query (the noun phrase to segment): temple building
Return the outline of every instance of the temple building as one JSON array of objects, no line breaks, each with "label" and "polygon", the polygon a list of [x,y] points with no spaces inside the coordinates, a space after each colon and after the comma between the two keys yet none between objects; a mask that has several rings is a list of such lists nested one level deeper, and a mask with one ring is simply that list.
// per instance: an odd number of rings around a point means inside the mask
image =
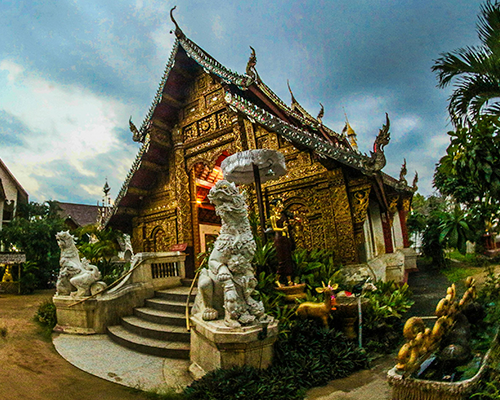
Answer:
[{"label": "temple building", "polygon": [[[263,184],[264,207],[268,216],[270,201],[281,197],[287,210],[299,219],[292,232],[297,246],[308,248],[326,248],[334,250],[337,260],[344,265],[366,264],[375,270],[376,278],[402,280],[409,267],[407,252],[409,245],[406,218],[416,186],[410,187],[405,178],[407,168],[404,164],[398,180],[381,171],[386,163],[384,148],[390,141],[388,116],[380,116],[384,123],[374,139],[373,151],[368,155],[359,152],[356,135],[348,122],[340,134],[322,124],[323,108],[315,118],[299,104],[291,92],[291,105],[286,104],[263,82],[256,70],[256,56],[253,48],[245,73],[239,74],[223,66],[187,37],[173,19],[176,41],[152,105],[141,126],[137,127],[129,121],[134,140],[143,144],[107,219],[107,225],[131,234],[134,252],[167,251],[177,244],[185,244],[188,257],[186,262],[187,276],[193,276],[197,254],[205,250],[205,242],[218,232],[220,222],[206,195],[217,180],[222,178],[221,162],[229,155],[249,149],[272,149],[280,151],[285,157],[288,172],[284,177]],[[253,185],[245,185],[253,209],[257,210]]]}]

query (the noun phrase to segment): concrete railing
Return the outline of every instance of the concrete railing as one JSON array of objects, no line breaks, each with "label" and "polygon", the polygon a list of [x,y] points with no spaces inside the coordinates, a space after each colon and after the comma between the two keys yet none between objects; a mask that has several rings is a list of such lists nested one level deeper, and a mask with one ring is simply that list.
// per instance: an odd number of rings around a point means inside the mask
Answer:
[{"label": "concrete railing", "polygon": [[181,281],[185,276],[185,262],[186,254],[179,252],[162,252],[160,253],[138,253],[132,259],[131,267],[122,278],[115,282],[107,289],[94,296],[83,299],[74,298],[70,296],[54,296],[53,300],[57,310],[58,323],[55,330],[60,332],[86,334],[105,333],[108,326],[120,324],[120,318],[128,315],[132,315],[134,308],[143,306],[146,299],[153,297],[156,290],[164,289],[181,285]]}]

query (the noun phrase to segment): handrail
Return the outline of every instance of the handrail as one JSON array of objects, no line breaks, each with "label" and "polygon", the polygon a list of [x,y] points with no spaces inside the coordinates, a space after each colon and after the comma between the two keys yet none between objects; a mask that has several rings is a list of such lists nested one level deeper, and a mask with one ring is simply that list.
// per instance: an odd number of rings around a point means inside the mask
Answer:
[{"label": "handrail", "polygon": [[189,292],[187,297],[185,310],[186,328],[189,333],[190,330],[190,319],[189,304],[192,291],[199,275],[201,270],[201,267],[196,273],[191,284]]},{"label": "handrail", "polygon": [[86,301],[96,297],[99,295],[115,286],[126,277],[132,273],[134,271],[148,259],[143,259],[136,265],[130,269],[116,280],[109,285],[104,288],[100,291],[90,296],[80,300],[74,303],[69,305],[68,307],[72,307],[79,304],[86,302]]},{"label": "handrail", "polygon": [[[94,298],[108,290],[116,286],[120,283],[124,281],[126,277],[133,273],[133,272],[145,262],[150,260],[156,257],[149,256],[145,256],[135,258],[132,262],[137,262],[137,264],[131,268],[116,280],[98,292],[90,296],[80,300],[68,306],[68,307],[72,307],[79,304],[83,303],[88,300]],[[134,257],[138,256],[140,254],[144,255],[145,254],[156,254],[154,253],[137,253]]]}]

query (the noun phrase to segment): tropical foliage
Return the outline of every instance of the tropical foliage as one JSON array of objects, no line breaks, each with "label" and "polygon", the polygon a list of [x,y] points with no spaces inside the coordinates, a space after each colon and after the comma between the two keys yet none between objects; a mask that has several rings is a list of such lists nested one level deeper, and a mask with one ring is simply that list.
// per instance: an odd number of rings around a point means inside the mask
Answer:
[{"label": "tropical foliage", "polygon": [[262,400],[267,399],[280,400],[303,399],[306,390],[314,386],[324,385],[330,380],[346,376],[356,370],[364,368],[368,365],[367,355],[358,348],[355,343],[347,340],[339,332],[323,327],[312,321],[302,321],[294,325],[288,337],[277,342],[275,346],[275,354],[272,365],[268,369],[260,370],[250,367],[238,367],[225,370],[216,370],[209,373],[185,389],[186,399],[251,399]]},{"label": "tropical foliage", "polygon": [[448,110],[453,122],[457,125],[462,125],[468,121],[477,119],[480,114],[500,115],[500,105],[496,99],[500,96],[500,4],[488,0],[481,7],[477,29],[480,42],[480,46],[468,46],[443,54],[435,62],[432,69],[437,75],[440,87],[445,87],[454,81],[454,90],[449,100]]},{"label": "tropical foliage", "polygon": [[497,222],[500,215],[500,138],[498,134],[500,126],[497,118],[489,117],[481,117],[475,122],[470,124],[468,128],[459,128],[454,132],[449,132],[451,139],[446,155],[441,159],[434,176],[434,184],[443,194],[451,196],[458,202],[467,206],[470,215],[475,217],[472,222],[479,233],[482,234],[490,230]]},{"label": "tropical foliage", "polygon": [[[37,288],[47,288],[54,284],[59,266],[59,256],[60,252],[55,237],[56,233],[65,229],[64,221],[58,216],[58,207],[56,203],[51,201],[43,203],[32,202],[28,204],[18,204],[18,211],[14,219],[0,231],[0,240],[8,251],[19,251],[25,253],[27,261],[24,265],[21,274],[21,287],[23,292],[28,293]],[[17,269],[13,268],[14,274]]]},{"label": "tropical foliage", "polygon": [[440,231],[439,242],[444,243],[449,247],[457,249],[461,254],[465,254],[467,249],[466,245],[467,241],[473,239],[473,235],[466,218],[465,214],[457,204],[456,204],[452,213],[443,214],[441,222],[439,226]]},{"label": "tropical foliage", "polygon": [[116,263],[111,260],[117,255],[120,248],[118,240],[122,233],[109,228],[103,229],[99,229],[94,225],[88,225],[77,230],[76,234],[78,238],[78,242],[77,246],[80,252],[81,256],[86,258],[93,265],[97,266],[102,275],[102,280],[109,285],[119,278],[124,271],[127,265]]}]

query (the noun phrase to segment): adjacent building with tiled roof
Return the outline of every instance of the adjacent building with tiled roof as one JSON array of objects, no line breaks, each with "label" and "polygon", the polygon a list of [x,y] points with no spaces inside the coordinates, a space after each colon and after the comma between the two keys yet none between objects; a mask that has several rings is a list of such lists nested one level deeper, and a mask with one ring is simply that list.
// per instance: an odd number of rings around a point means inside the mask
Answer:
[{"label": "adjacent building with tiled roof", "polygon": [[88,225],[94,225],[98,223],[98,219],[100,214],[100,207],[96,205],[88,205],[82,204],[68,203],[57,201],[56,202],[60,209],[57,214],[66,221],[65,222],[70,229],[74,229]]}]

